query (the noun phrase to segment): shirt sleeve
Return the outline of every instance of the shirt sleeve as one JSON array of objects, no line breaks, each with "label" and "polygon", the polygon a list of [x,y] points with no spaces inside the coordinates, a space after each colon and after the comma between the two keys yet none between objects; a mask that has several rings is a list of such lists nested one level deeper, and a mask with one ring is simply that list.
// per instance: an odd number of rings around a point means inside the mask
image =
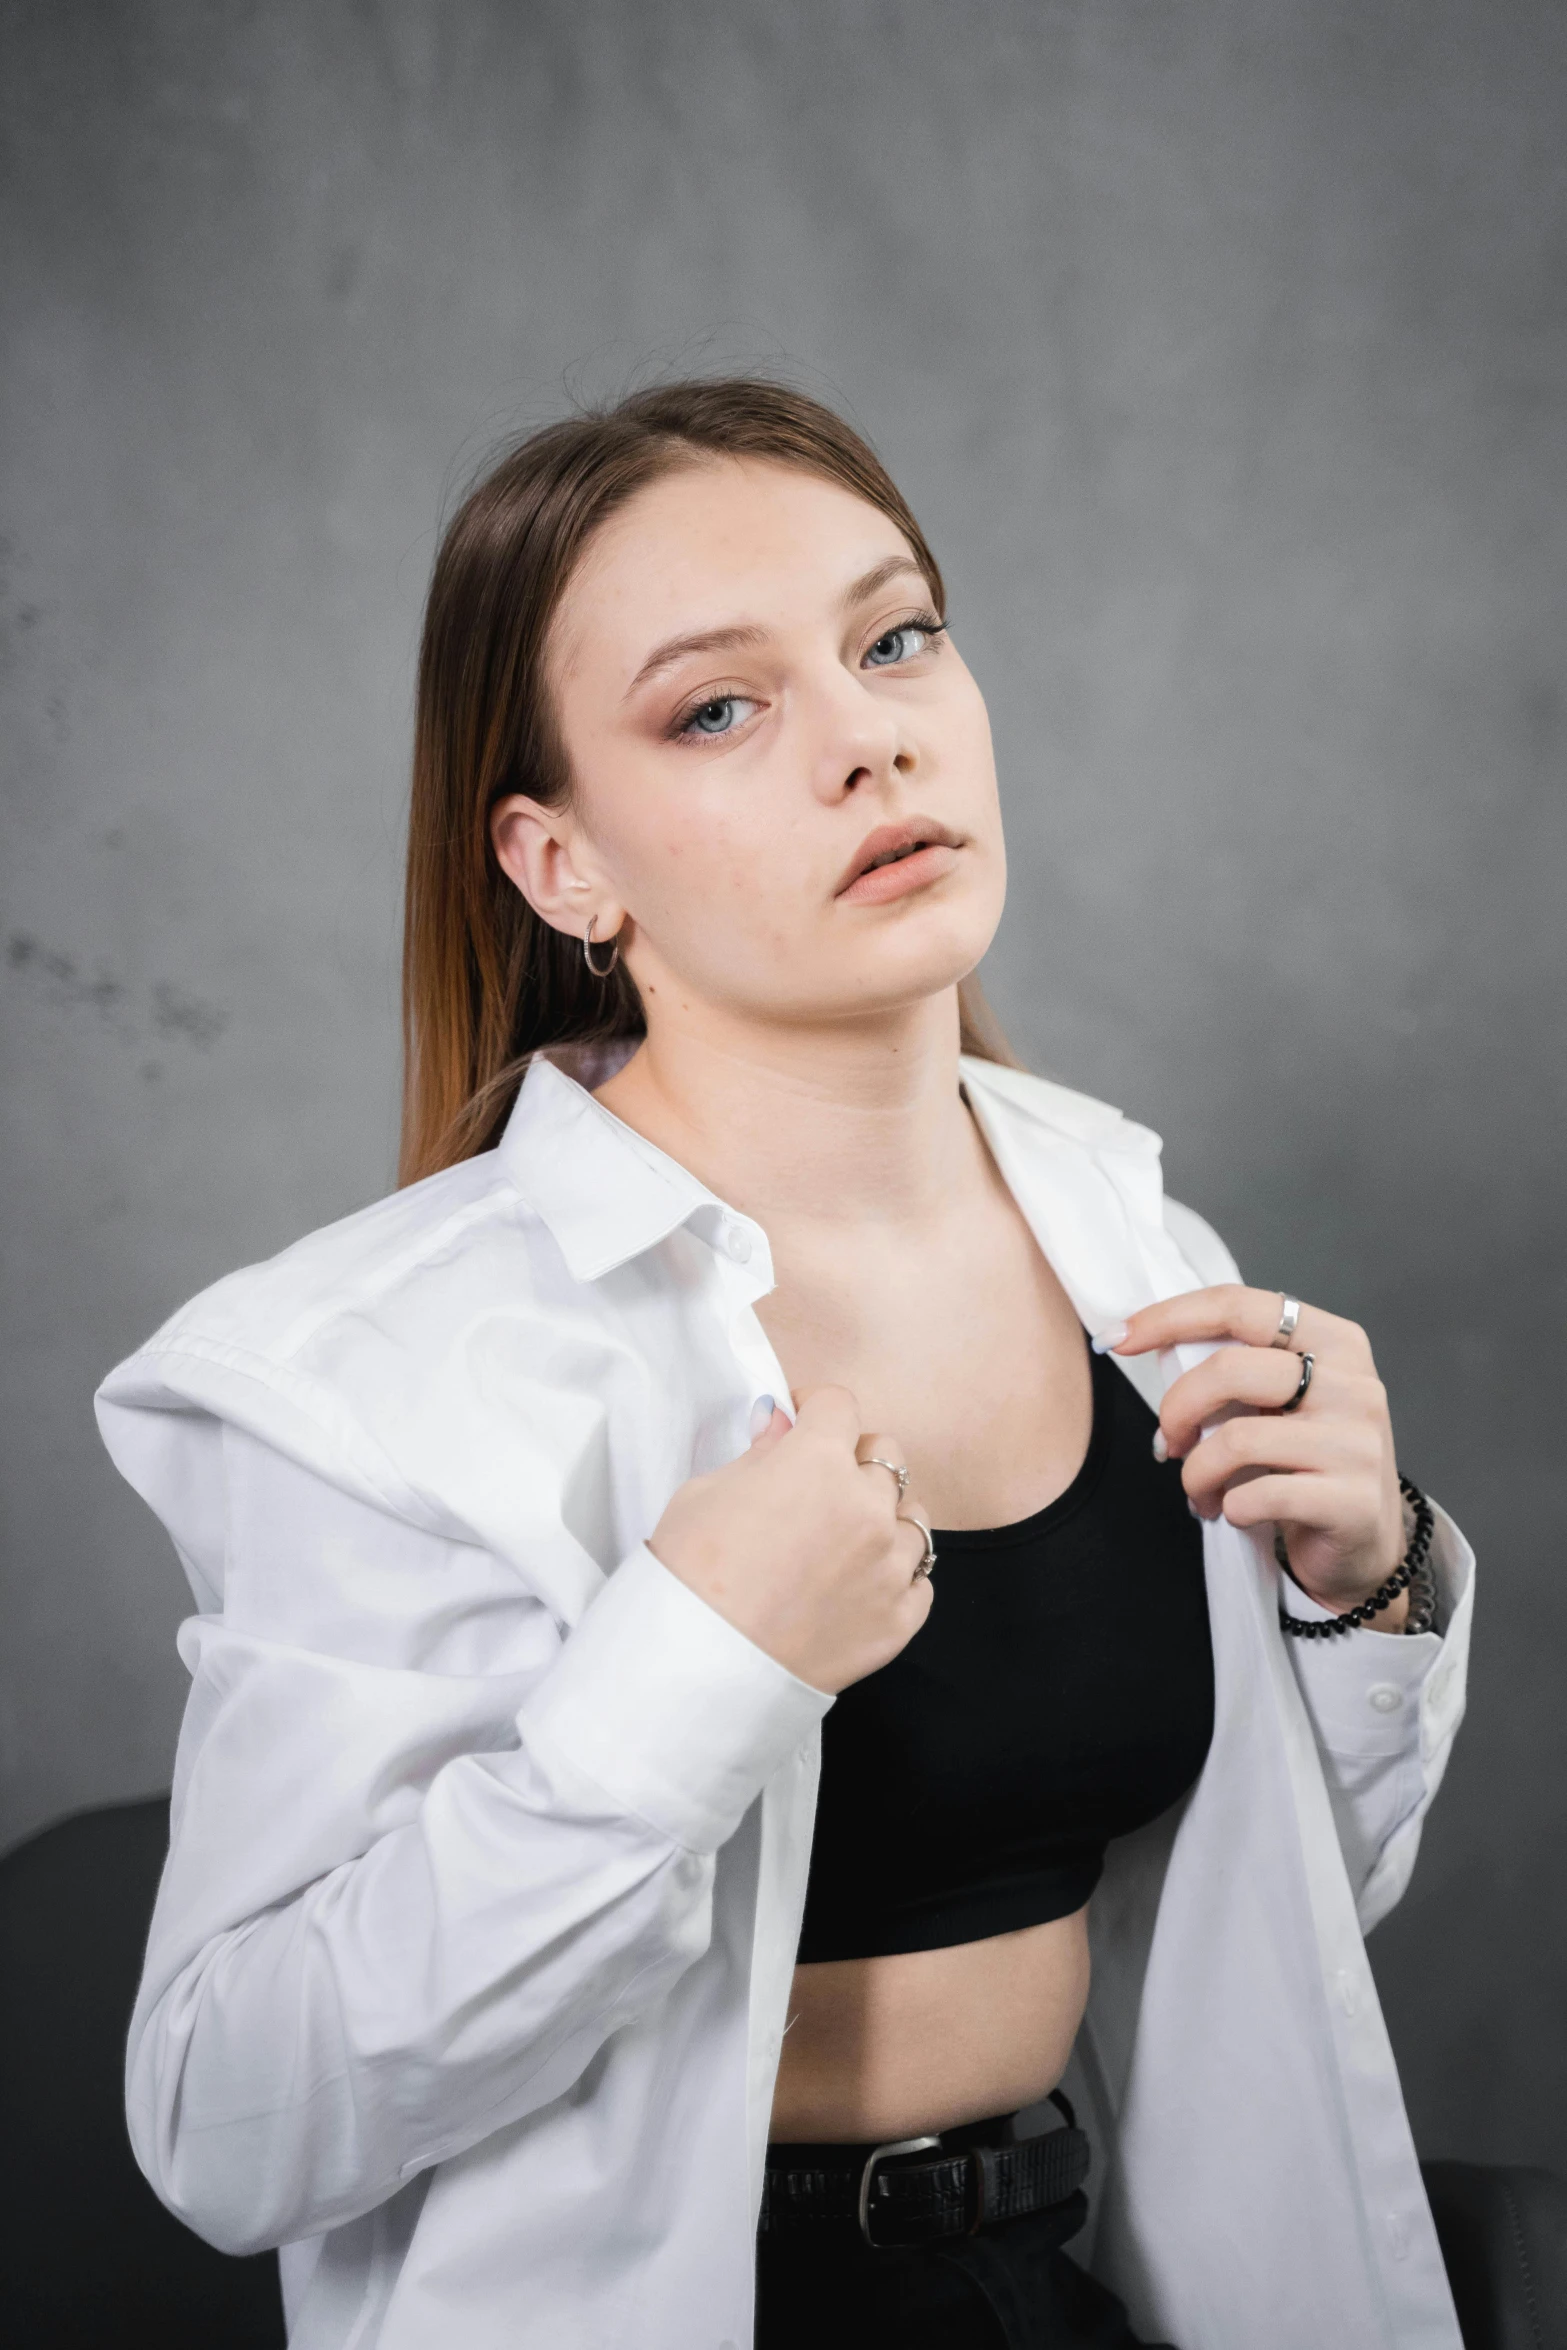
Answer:
[{"label": "shirt sleeve", "polygon": [[[1474,1555],[1462,1533],[1444,1511],[1436,1507],[1431,1557],[1443,1634],[1383,1635],[1365,1627],[1332,1639],[1288,1639],[1287,1646],[1322,1758],[1328,1791],[1363,1930],[1369,1931],[1401,1898],[1413,1869],[1426,1812],[1438,1791],[1465,1707],[1468,1648],[1473,1603]],[[1295,1618],[1320,1621],[1330,1613],[1281,1573],[1280,1605]]]},{"label": "shirt sleeve", "polygon": [[[127,2111],[137,2157],[163,2201],[208,2241],[236,2254],[319,2234],[379,2204],[412,2177],[563,2094],[614,2030],[652,2007],[708,1946],[716,1855],[773,1773],[807,1738],[830,1703],[747,1640],[638,1545],[567,1631],[527,1589],[514,1564],[406,1523],[244,1431],[188,1411],[147,1417],[159,1488],[198,1592],[216,1603],[183,1626],[179,1646],[193,1678],[177,1759],[171,1840],[127,2051]],[[116,1457],[135,1476],[135,1429],[121,1421]]]},{"label": "shirt sleeve", "polygon": [[[1468,1542],[1447,1514],[1438,1508],[1431,1555],[1442,1633],[1402,1636],[1361,1630],[1333,1639],[1287,1639],[1287,1648],[1310,1718],[1362,1927],[1367,1932],[1402,1898],[1417,1856],[1424,1818],[1440,1786],[1464,1710],[1475,1560]],[[1224,1242],[1194,1210],[1166,1199],[1166,1226],[1203,1284],[1240,1280],[1239,1268]],[[1280,1601],[1287,1613],[1318,1620],[1330,1613],[1281,1574]]]}]

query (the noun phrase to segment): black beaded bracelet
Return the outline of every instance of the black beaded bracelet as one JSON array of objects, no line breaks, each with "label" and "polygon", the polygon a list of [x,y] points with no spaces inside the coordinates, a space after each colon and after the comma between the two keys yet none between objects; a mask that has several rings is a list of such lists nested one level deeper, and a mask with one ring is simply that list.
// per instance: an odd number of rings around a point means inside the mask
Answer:
[{"label": "black beaded bracelet", "polygon": [[[1411,1591],[1411,1612],[1405,1630],[1416,1633],[1430,1629],[1435,1618],[1436,1584],[1429,1566],[1429,1551],[1434,1532],[1434,1513],[1428,1500],[1407,1477],[1399,1476],[1400,1492],[1413,1511],[1414,1527],[1406,1554],[1398,1568],[1369,1598],[1344,1613],[1318,1620],[1295,1617],[1282,1607],[1278,1610],[1281,1629],[1290,1637],[1312,1639],[1347,1634],[1387,1608],[1402,1590]],[[1294,1580],[1283,1535],[1275,1532],[1275,1556],[1282,1569]]]}]

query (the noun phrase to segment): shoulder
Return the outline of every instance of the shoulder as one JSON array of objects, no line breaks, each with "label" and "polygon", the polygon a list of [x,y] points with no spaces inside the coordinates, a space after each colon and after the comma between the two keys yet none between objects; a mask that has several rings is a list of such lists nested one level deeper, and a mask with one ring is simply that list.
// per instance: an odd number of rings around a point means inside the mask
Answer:
[{"label": "shoulder", "polygon": [[418,1514],[417,1503],[387,1454],[379,1423],[394,1392],[405,1408],[418,1410],[419,1391],[501,1293],[525,1317],[553,1250],[540,1223],[491,1151],[402,1190],[297,1241],[269,1260],[234,1271],[186,1303],[102,1382],[96,1402],[104,1439],[122,1471],[145,1491],[145,1477],[131,1468],[152,1448],[189,1447],[198,1421],[229,1423],[379,1501]]},{"label": "shoulder", "polygon": [[270,1259],[235,1270],[180,1307],[138,1351],[145,1356],[191,1346],[210,1348],[233,1346],[285,1363],[301,1358],[331,1325],[395,1308],[399,1298],[420,1287],[431,1269],[500,1245],[528,1214],[490,1151],[435,1175],[302,1237]]}]

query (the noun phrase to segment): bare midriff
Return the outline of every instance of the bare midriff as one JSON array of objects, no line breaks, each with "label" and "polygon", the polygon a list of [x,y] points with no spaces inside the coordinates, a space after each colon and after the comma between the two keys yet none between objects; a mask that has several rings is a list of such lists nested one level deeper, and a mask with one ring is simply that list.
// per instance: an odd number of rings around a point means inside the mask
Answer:
[{"label": "bare midriff", "polygon": [[811,1963],[796,1967],[772,2113],[774,2141],[879,2142],[930,2133],[1019,2109],[1049,2094],[1064,2072],[1087,1999],[1090,1973],[1086,1908],[1068,1917],[976,1942],[881,1957]]}]

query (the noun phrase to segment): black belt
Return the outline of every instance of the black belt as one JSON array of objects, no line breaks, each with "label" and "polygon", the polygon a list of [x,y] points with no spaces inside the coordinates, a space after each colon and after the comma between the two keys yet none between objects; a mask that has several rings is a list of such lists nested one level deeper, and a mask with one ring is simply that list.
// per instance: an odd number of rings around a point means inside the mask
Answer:
[{"label": "black belt", "polygon": [[981,2228],[1063,2203],[1080,2188],[1089,2171],[1090,2146],[1062,2100],[1070,2125],[1017,2142],[975,2143],[949,2149],[934,2135],[869,2147],[811,2148],[810,2159],[791,2164],[785,2147],[769,2150],[759,2228],[772,2235],[855,2230],[875,2249],[907,2247],[975,2234]]}]

